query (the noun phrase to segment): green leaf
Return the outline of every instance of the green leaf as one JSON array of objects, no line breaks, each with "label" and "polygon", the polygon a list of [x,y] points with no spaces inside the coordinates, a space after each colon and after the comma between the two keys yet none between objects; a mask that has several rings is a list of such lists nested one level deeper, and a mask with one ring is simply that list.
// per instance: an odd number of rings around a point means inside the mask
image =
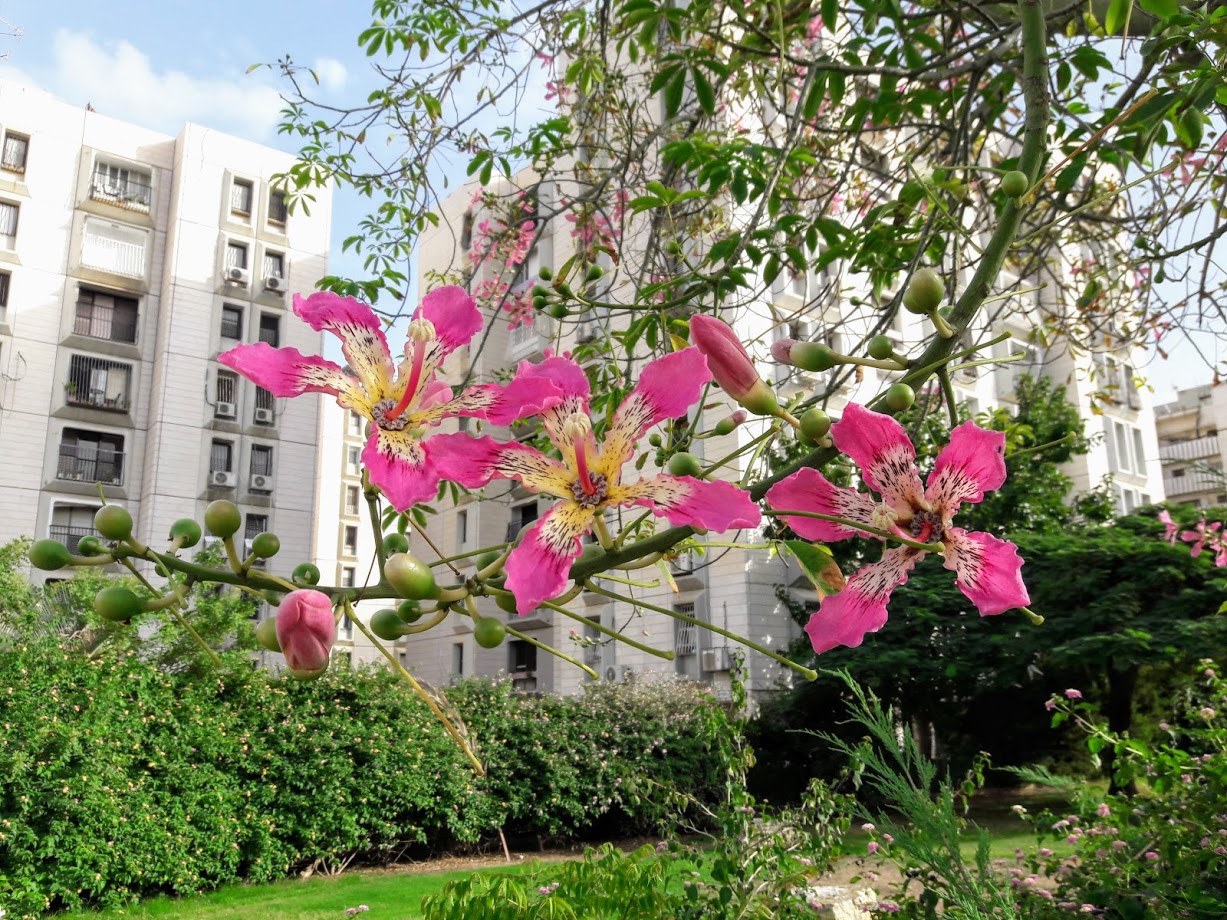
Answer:
[{"label": "green leaf", "polygon": [[1166,22],[1170,20],[1180,12],[1179,4],[1174,0],[1138,0],[1140,6],[1147,12]]},{"label": "green leaf", "polygon": [[842,590],[846,582],[842,572],[826,548],[801,540],[786,540],[785,544],[794,555],[802,569],[813,584],[820,597],[825,597],[837,593]]},{"label": "green leaf", "polygon": [[691,70],[697,100],[703,112],[708,115],[714,115],[716,108],[716,98],[714,90],[706,74],[697,66]]},{"label": "green leaf", "polygon": [[1105,18],[1105,29],[1108,35],[1115,35],[1122,30],[1132,8],[1132,0],[1111,0]]},{"label": "green leaf", "polygon": [[673,118],[680,109],[685,87],[685,70],[679,67],[674,70],[672,78],[664,85],[663,96],[666,117]]},{"label": "green leaf", "polygon": [[1077,155],[1070,164],[1061,171],[1056,178],[1055,185],[1058,190],[1065,192],[1072,190],[1085,166],[1088,158],[1087,153],[1083,152]]},{"label": "green leaf", "polygon": [[828,77],[829,97],[833,108],[838,107],[844,98],[846,87],[846,77],[842,72],[836,71],[831,71]]}]

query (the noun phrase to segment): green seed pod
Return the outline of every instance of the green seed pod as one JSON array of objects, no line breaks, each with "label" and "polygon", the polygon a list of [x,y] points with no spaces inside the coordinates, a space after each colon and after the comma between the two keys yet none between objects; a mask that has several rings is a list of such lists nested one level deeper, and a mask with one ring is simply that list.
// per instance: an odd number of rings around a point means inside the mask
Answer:
[{"label": "green seed pod", "polygon": [[680,256],[683,251],[681,243],[675,239],[670,239],[665,246],[665,250],[668,255],[675,256]]},{"label": "green seed pod", "polygon": [[586,275],[586,280],[589,282],[594,282],[599,280],[605,275],[605,270],[598,264],[593,264],[588,269]]},{"label": "green seed pod", "polygon": [[945,297],[945,285],[940,275],[931,268],[922,268],[913,275],[903,297],[903,305],[908,311],[918,315],[929,315],[938,309]]},{"label": "green seed pod", "polygon": [[868,344],[868,353],[871,358],[878,360],[887,360],[891,358],[894,353],[894,347],[890,338],[884,335],[879,335],[872,337]]},{"label": "green seed pod", "polygon": [[170,527],[169,534],[170,539],[180,539],[180,547],[189,548],[198,544],[202,536],[202,529],[199,523],[191,518],[182,518],[175,521]]},{"label": "green seed pod", "polygon": [[538,272],[538,277],[544,281],[550,281],[553,277],[553,272],[548,266],[541,266]]},{"label": "green seed pod", "polygon": [[506,626],[499,620],[492,617],[478,617],[474,625],[474,638],[478,645],[487,649],[497,648],[504,641],[506,634]]},{"label": "green seed pod", "polygon": [[662,436],[658,433],[654,432],[649,435],[648,441],[649,445],[655,448],[660,448],[663,443]]},{"label": "green seed pod", "polygon": [[563,303],[557,302],[550,305],[547,309],[548,314],[552,317],[559,320],[565,319],[570,313],[570,309]]},{"label": "green seed pod", "polygon": [[134,616],[142,611],[142,603],[139,597],[131,590],[122,586],[111,586],[101,590],[96,594],[93,606],[98,615],[109,621],[120,622],[129,620]]},{"label": "green seed pod", "polygon": [[385,641],[395,641],[404,635],[403,631],[405,624],[395,609],[384,608],[375,612],[371,617],[369,624],[371,631],[379,638]]},{"label": "green seed pod", "polygon": [[495,597],[495,603],[501,609],[509,613],[514,614],[518,613],[515,596],[508,594],[504,595],[499,595]]},{"label": "green seed pod", "polygon": [[307,586],[313,586],[319,583],[321,576],[319,568],[311,563],[302,563],[294,568],[291,575],[291,580],[296,584]]},{"label": "green seed pod", "polygon": [[280,540],[275,534],[267,532],[262,532],[252,539],[252,553],[259,558],[270,558],[278,553],[280,549]]},{"label": "green seed pod", "polygon": [[212,502],[207,506],[204,517],[205,527],[214,535],[224,539],[233,536],[240,528],[242,524],[242,516],[238,507],[234,502],[227,500],[217,500]]},{"label": "green seed pod", "polygon": [[911,407],[915,402],[915,392],[911,386],[901,383],[895,383],[886,391],[885,400],[888,407],[894,411],[901,412]]},{"label": "green seed pod", "polygon": [[423,561],[406,553],[397,553],[387,559],[383,569],[384,576],[399,596],[419,600],[434,597],[438,591],[433,572]]},{"label": "green seed pod", "polygon": [[409,550],[409,539],[403,534],[394,532],[383,536],[382,544],[385,556],[392,555],[398,553],[407,553]]},{"label": "green seed pod", "polygon": [[804,342],[797,342],[792,346],[790,357],[793,365],[805,371],[814,372],[826,371],[835,366],[838,362],[836,353],[828,346],[822,343]]},{"label": "green seed pod", "polygon": [[1001,190],[1008,198],[1017,199],[1026,194],[1030,186],[1030,182],[1027,174],[1019,170],[1014,170],[1006,173],[1002,178],[1000,186]]},{"label": "green seed pod", "polygon": [[475,566],[479,571],[484,569],[495,563],[500,557],[501,553],[497,551],[488,551],[477,556],[475,560]]},{"label": "green seed pod", "polygon": [[267,650],[275,652],[282,652],[281,646],[276,633],[276,620],[273,616],[260,622],[255,629],[255,638],[258,645]]},{"label": "green seed pod", "polygon": [[550,290],[548,287],[541,285],[536,285],[530,290],[530,295],[534,298],[548,298],[550,295]]},{"label": "green seed pod", "polygon": [[800,430],[803,437],[813,442],[817,442],[827,435],[831,426],[831,421],[826,412],[819,408],[814,407],[807,410],[799,419],[801,426]]},{"label": "green seed pod", "polygon": [[548,299],[544,297],[535,297],[532,302],[534,310],[539,311],[545,310],[549,303]]},{"label": "green seed pod", "polygon": [[71,561],[71,555],[65,545],[57,540],[49,539],[44,539],[35,542],[30,549],[28,555],[32,565],[41,570],[54,571],[69,565]]},{"label": "green seed pod", "polygon": [[700,460],[692,454],[687,452],[679,452],[671,456],[666,466],[667,473],[674,476],[683,476],[698,477],[702,475],[702,465]]},{"label": "green seed pod", "polygon": [[134,522],[129,512],[121,506],[108,503],[97,511],[94,518],[94,527],[105,539],[113,541],[120,541],[128,539],[131,535]]},{"label": "green seed pod", "polygon": [[78,555],[90,557],[103,555],[108,552],[107,548],[103,542],[96,536],[90,535],[80,539],[78,543],[77,550]]},{"label": "green seed pod", "polygon": [[401,602],[396,609],[396,613],[402,622],[408,624],[416,623],[423,615],[419,601],[408,599]]}]

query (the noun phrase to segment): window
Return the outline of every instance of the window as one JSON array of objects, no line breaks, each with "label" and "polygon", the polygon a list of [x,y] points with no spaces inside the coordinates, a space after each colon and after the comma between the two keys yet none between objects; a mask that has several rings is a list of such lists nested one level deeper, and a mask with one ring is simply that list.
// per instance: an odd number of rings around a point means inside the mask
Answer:
[{"label": "window", "polygon": [[[697,626],[679,619],[674,619],[674,630],[675,634],[674,643],[675,654],[679,657],[694,656],[698,650]],[[672,608],[675,612],[691,617],[695,617],[695,604],[691,602],[674,604]]]},{"label": "window", "polygon": [[219,370],[217,373],[215,391],[214,418],[231,419],[235,418],[238,389],[238,375],[232,372]]},{"label": "window", "polygon": [[11,172],[24,173],[26,168],[29,140],[27,136],[7,131],[4,137],[2,153],[0,153],[0,169]]},{"label": "window", "polygon": [[0,311],[4,310],[8,307],[9,292],[11,277],[9,272],[0,271]]},{"label": "window", "polygon": [[285,275],[285,261],[284,254],[277,252],[266,251],[264,255],[264,264],[263,277],[270,278],[284,279]]},{"label": "window", "polygon": [[1186,470],[1183,468],[1175,468],[1170,471],[1171,478],[1183,478],[1186,474]]},{"label": "window", "polygon": [[268,204],[268,222],[278,227],[284,228],[288,218],[288,211],[286,195],[284,191],[276,190],[270,190]]},{"label": "window", "polygon": [[460,240],[460,245],[463,251],[468,251],[472,246],[472,237],[474,226],[474,217],[471,211],[467,211],[463,216]]},{"label": "window", "polygon": [[80,540],[87,536],[99,536],[93,528],[93,518],[98,508],[91,506],[58,505],[53,510],[48,536],[65,544],[71,553],[77,553]]},{"label": "window", "polygon": [[253,445],[250,456],[250,473],[254,476],[271,476],[273,472],[273,448],[269,446]]},{"label": "window", "polygon": [[359,512],[359,505],[360,491],[358,486],[351,485],[345,487],[345,492],[344,513],[348,515],[357,515]]},{"label": "window", "polygon": [[353,556],[357,555],[358,528],[352,525],[348,525],[344,527],[343,544],[343,553],[349,556]]},{"label": "window", "polygon": [[115,222],[87,216],[84,226],[80,262],[82,267],[91,268],[130,278],[144,278],[148,234],[146,230]]},{"label": "window", "polygon": [[115,164],[97,163],[92,177],[90,198],[129,209],[146,212],[150,209],[152,196],[152,173]]},{"label": "window", "polygon": [[250,541],[260,534],[268,531],[269,527],[269,519],[268,515],[247,513],[245,523],[245,540]]},{"label": "window", "polygon": [[248,248],[246,244],[234,242],[227,242],[226,259],[225,265],[227,269],[247,269],[248,265]]},{"label": "window", "polygon": [[57,468],[56,478],[62,480],[121,485],[123,480],[124,441],[120,436],[70,428],[66,428],[62,433]]},{"label": "window", "polygon": [[275,422],[275,398],[271,391],[257,385],[255,395],[255,404],[254,423],[259,425],[272,426]]},{"label": "window", "polygon": [[471,523],[469,519],[469,509],[462,509],[457,512],[456,517],[456,543],[457,551],[463,551],[471,546],[472,530]]},{"label": "window", "polygon": [[455,642],[452,647],[452,662],[451,673],[456,676],[464,676],[464,668],[465,648],[463,642]]},{"label": "window", "polygon": [[261,314],[259,329],[259,341],[264,342],[275,347],[279,346],[279,333],[280,319],[278,316],[269,314]]},{"label": "window", "polygon": [[253,185],[251,181],[236,178],[232,181],[230,203],[231,214],[246,219],[250,219],[253,197]]},{"label": "window", "polygon": [[360,447],[352,446],[347,449],[346,473],[355,476],[360,475]]},{"label": "window", "polygon": [[[354,632],[352,622],[347,616],[343,616],[338,623],[338,638],[347,641],[352,641]],[[339,658],[342,653],[334,651]],[[347,570],[352,574],[353,569]],[[344,569],[343,571],[343,582],[344,580]]]},{"label": "window", "polygon": [[356,436],[362,436],[364,427],[364,417],[355,411],[350,410],[347,417],[348,434]]},{"label": "window", "polygon": [[137,339],[138,301],[133,299],[81,288],[78,294],[73,332],[77,334],[117,342],[133,344]]},{"label": "window", "polygon": [[1141,475],[1145,475],[1146,469],[1146,458],[1143,440],[1142,432],[1140,428],[1131,428],[1131,432],[1133,443],[1134,470]]},{"label": "window", "polygon": [[537,669],[537,647],[522,640],[514,640],[508,643],[508,651],[509,671],[513,674],[533,674]]},{"label": "window", "polygon": [[223,305],[222,309],[220,334],[223,339],[242,340],[242,322],[243,312],[241,308],[233,305]]},{"label": "window", "polygon": [[83,355],[73,355],[70,360],[69,377],[65,385],[67,404],[111,411],[125,412],[130,408],[131,368],[125,364]]},{"label": "window", "polygon": [[11,250],[15,249],[15,243],[18,221],[19,207],[16,203],[0,201],[0,248]]},{"label": "window", "polygon": [[515,538],[525,526],[537,520],[539,516],[539,510],[536,500],[528,503],[511,507],[511,517],[509,521],[505,540],[509,542]]},{"label": "window", "polygon": [[231,472],[233,468],[233,442],[221,440],[213,440],[211,444],[210,461],[210,472]]},{"label": "window", "polygon": [[[356,586],[356,568],[352,566],[344,566],[341,570],[341,587],[352,588]],[[348,618],[344,618],[343,622],[349,622]]]}]

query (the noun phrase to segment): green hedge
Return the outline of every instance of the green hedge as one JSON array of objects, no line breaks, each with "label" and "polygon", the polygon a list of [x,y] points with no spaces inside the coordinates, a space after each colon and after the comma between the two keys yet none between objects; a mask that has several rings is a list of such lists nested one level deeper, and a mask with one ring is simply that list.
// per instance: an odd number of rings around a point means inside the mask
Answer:
[{"label": "green hedge", "polygon": [[110,906],[155,892],[191,893],[236,879],[269,880],[315,863],[384,860],[409,845],[478,841],[499,831],[556,835],[584,831],[600,821],[609,833],[632,833],[666,818],[671,788],[715,789],[724,774],[711,741],[726,725],[718,708],[681,686],[601,687],[574,699],[520,697],[505,683],[468,682],[447,691],[490,771],[478,780],[442,727],[404,685],[386,671],[338,672],[309,685],[273,679],[242,661],[204,679],[164,673],[135,655],[90,661],[48,642],[0,650],[0,905],[12,917],[87,904]]}]

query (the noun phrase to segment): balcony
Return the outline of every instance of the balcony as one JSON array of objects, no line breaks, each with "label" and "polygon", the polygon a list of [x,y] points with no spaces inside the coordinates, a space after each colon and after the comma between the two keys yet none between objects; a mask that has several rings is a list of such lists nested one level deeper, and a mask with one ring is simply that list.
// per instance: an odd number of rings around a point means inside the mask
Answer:
[{"label": "balcony", "polygon": [[549,318],[538,314],[530,325],[522,323],[510,331],[508,350],[508,359],[513,360],[519,360],[541,352],[549,344],[549,340],[553,334],[552,324]]},{"label": "balcony", "polygon": [[82,308],[87,305],[78,304],[78,310],[74,321],[73,334],[121,343],[135,344],[137,337],[137,317],[132,314],[124,314],[116,311]]},{"label": "balcony", "polygon": [[151,177],[140,173],[132,173],[127,170],[116,170],[101,167],[93,174],[90,189],[90,199],[95,200],[140,213],[149,213],[152,199]]},{"label": "balcony", "polygon": [[118,486],[123,484],[123,475],[124,453],[105,445],[87,442],[79,442],[75,444],[60,444],[56,478],[65,481],[78,481]]},{"label": "balcony", "polygon": [[52,524],[49,529],[50,538],[62,542],[68,549],[70,553],[76,554],[78,550],[78,543],[87,536],[100,536],[91,528]]},{"label": "balcony", "polygon": [[1227,480],[1222,472],[1193,469],[1182,470],[1182,475],[1175,475],[1171,473],[1164,474],[1164,487],[1165,495],[1170,499],[1178,496],[1210,491],[1219,492],[1227,491]]},{"label": "balcony", "polygon": [[83,236],[80,263],[82,267],[95,269],[129,278],[141,279],[145,277],[146,248],[147,236],[146,231],[116,223],[87,218]]},{"label": "balcony", "polygon": [[66,403],[71,406],[79,406],[117,412],[126,412],[130,409],[131,369],[127,364],[81,355],[74,355],[71,359],[68,379],[65,383]]},{"label": "balcony", "polygon": [[1218,437],[1214,435],[1160,445],[1160,460],[1164,463],[1175,461],[1192,461],[1208,459],[1218,457],[1220,453]]}]

